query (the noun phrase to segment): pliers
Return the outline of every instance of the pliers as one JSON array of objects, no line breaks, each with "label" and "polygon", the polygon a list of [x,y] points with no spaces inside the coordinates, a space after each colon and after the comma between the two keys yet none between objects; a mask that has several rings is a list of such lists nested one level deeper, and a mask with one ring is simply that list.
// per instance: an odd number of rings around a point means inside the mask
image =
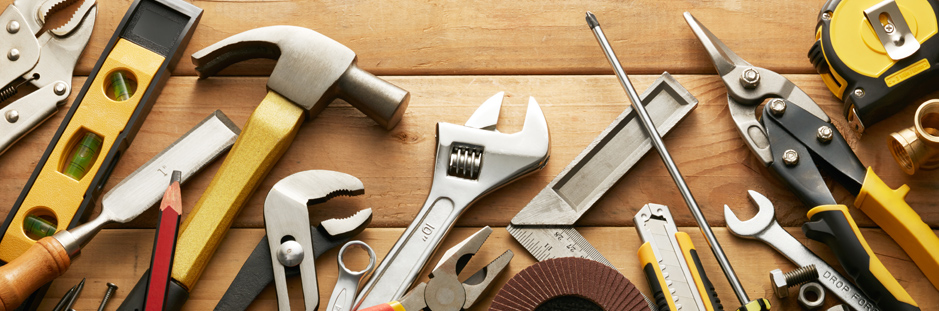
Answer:
[{"label": "pliers", "polygon": [[465,310],[471,307],[492,282],[507,266],[515,254],[511,250],[507,250],[490,263],[475,273],[464,282],[460,282],[458,277],[467,263],[478,251],[482,245],[492,232],[491,228],[487,226],[460,243],[446,251],[430,275],[430,280],[419,284],[406,294],[402,299],[361,309],[358,311],[416,311],[420,310],[439,311],[454,311]]},{"label": "pliers", "polygon": [[[830,176],[856,196],[855,205],[870,216],[905,249],[930,279],[935,279],[929,274],[939,274],[939,239],[903,199],[909,188],[905,185],[896,190],[890,189],[868,168],[863,165],[825,113],[808,95],[783,76],[770,70],[754,66],[739,57],[690,14],[685,12],[685,19],[707,51],[727,89],[729,110],[739,132],[752,152],[807,205],[814,208],[808,212],[809,222],[802,227],[808,237],[825,243],[833,250],[844,267],[853,276],[859,288],[876,301],[881,310],[917,310],[916,304],[873,254],[844,205],[839,205],[823,180],[819,170],[826,170]],[[755,114],[756,107],[767,100],[759,119]]]},{"label": "pliers", "polygon": [[16,94],[19,87],[28,82],[35,86],[37,90],[12,102],[0,111],[0,154],[4,153],[10,146],[51,116],[70,94],[72,74],[79,57],[90,39],[97,11],[95,0],[84,0],[70,20],[62,26],[45,32],[39,35],[47,16],[58,10],[75,2],[77,0],[16,0],[0,14],[0,50],[3,54],[0,58],[0,104]]}]

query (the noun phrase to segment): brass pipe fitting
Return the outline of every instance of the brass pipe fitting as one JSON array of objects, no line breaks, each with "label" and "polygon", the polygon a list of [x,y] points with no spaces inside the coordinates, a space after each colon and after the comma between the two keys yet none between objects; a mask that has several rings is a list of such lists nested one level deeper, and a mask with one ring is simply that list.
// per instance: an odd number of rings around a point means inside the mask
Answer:
[{"label": "brass pipe fitting", "polygon": [[907,174],[914,174],[916,170],[930,170],[939,167],[939,130],[939,99],[932,99],[921,104],[914,115],[914,126],[891,134],[888,140],[888,146],[895,160]]}]

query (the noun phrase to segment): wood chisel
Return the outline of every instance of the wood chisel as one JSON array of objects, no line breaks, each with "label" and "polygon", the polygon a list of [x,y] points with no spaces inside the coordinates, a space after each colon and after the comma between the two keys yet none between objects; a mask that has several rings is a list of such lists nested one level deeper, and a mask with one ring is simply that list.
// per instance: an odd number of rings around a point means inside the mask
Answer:
[{"label": "wood chisel", "polygon": [[939,40],[935,36],[939,30],[937,23],[939,4],[934,0],[827,0],[817,17],[816,39],[807,56],[831,92],[844,102],[844,114],[853,130],[861,134],[867,127],[895,113],[919,97],[933,91],[935,85],[939,80],[939,70],[935,65],[939,60]]},{"label": "wood chisel", "polygon": [[708,278],[689,235],[678,231],[668,207],[664,205],[650,203],[643,206],[634,218],[636,228],[643,243],[638,252],[641,267],[648,280],[659,311],[698,310],[705,311],[723,310],[722,306],[713,285]]},{"label": "wood chisel", "polygon": [[[606,259],[574,229],[575,222],[585,213],[652,148],[650,140],[644,133],[633,107],[627,107],[605,130],[513,218],[507,230],[517,240],[539,261],[563,257],[579,257],[591,259],[612,267],[611,263]],[[666,71],[642,95],[642,102],[647,108],[663,134],[668,132],[697,106],[698,101]]]},{"label": "wood chisel", "polygon": [[163,195],[173,170],[181,171],[181,183],[185,181],[233,145],[240,130],[218,110],[179,139],[131,174],[102,197],[102,212],[95,219],[73,229],[59,231],[55,235],[41,239],[23,255],[0,268],[0,311],[9,310],[15,307],[32,291],[64,273],[68,268],[72,259],[79,255],[81,247],[88,243],[104,225],[113,222],[124,223],[133,219],[155,204]]},{"label": "wood chisel", "polygon": [[9,262],[20,256],[40,238],[27,235],[24,229],[26,216],[33,215],[48,220],[59,230],[75,227],[87,217],[119,159],[136,135],[189,40],[202,13],[201,9],[180,0],[136,0],[130,7],[105,49],[14,205],[0,230],[3,234],[0,244],[0,261]]},{"label": "wood chisel", "polygon": [[150,276],[147,289],[147,294],[145,305],[145,311],[162,311],[165,297],[169,286],[170,276],[181,214],[182,213],[180,189],[179,184],[181,175],[181,171],[173,171],[169,187],[164,194],[160,207],[160,216],[157,227],[150,266]]}]

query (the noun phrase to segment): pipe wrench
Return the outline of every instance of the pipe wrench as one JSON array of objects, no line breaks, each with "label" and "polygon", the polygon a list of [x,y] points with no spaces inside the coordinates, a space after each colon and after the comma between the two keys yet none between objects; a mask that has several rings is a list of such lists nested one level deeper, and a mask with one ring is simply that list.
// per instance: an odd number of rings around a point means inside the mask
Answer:
[{"label": "pipe wrench", "polygon": [[[916,303],[877,258],[864,240],[844,206],[840,206],[822,178],[820,171],[824,170],[856,197],[854,205],[867,214],[891,236],[908,254],[935,286],[939,285],[939,239],[903,199],[910,188],[905,185],[895,190],[888,188],[872,170],[863,165],[824,112],[810,97],[789,80],[775,72],[752,65],[738,56],[689,13],[685,13],[685,19],[705,48],[727,88],[729,111],[740,133],[753,153],[808,206],[813,207],[808,214],[811,222],[802,227],[807,237],[827,244],[834,252],[862,291],[875,300],[879,308],[887,310],[918,310]],[[758,120],[755,109],[766,100],[766,104]]]},{"label": "pipe wrench", "polygon": [[0,14],[0,51],[5,56],[0,58],[0,103],[15,95],[19,87],[28,82],[35,86],[36,90],[0,109],[0,154],[4,153],[9,147],[50,117],[57,111],[58,106],[64,104],[71,91],[71,82],[73,69],[89,40],[93,29],[97,10],[95,0],[84,0],[70,20],[63,26],[44,32],[38,37],[47,17],[57,9],[71,4],[76,0],[16,0]]},{"label": "pipe wrench", "polygon": [[529,99],[523,130],[513,134],[506,134],[495,131],[504,93],[499,92],[484,102],[469,119],[464,126],[441,122],[437,124],[437,144],[434,176],[429,195],[422,208],[379,266],[356,300],[357,305],[372,306],[400,299],[419,276],[423,268],[460,215],[472,204],[480,198],[513,181],[543,168],[549,158],[550,142],[547,124],[542,111],[533,97]]}]

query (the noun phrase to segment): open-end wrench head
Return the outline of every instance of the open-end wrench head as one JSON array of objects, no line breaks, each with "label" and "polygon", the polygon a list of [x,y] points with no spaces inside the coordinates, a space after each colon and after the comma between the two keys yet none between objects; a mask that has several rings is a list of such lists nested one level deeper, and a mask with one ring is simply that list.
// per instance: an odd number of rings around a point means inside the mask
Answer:
[{"label": "open-end wrench head", "polygon": [[495,131],[501,107],[504,97],[504,92],[500,91],[488,99],[480,106],[476,110],[464,125],[468,127]]},{"label": "open-end wrench head", "polygon": [[734,234],[741,237],[750,238],[754,238],[760,233],[771,227],[775,221],[775,216],[774,207],[770,200],[761,194],[752,190],[748,190],[749,197],[752,203],[758,207],[758,212],[756,216],[749,220],[741,221],[726,204],[724,207],[725,219],[728,229]]}]

